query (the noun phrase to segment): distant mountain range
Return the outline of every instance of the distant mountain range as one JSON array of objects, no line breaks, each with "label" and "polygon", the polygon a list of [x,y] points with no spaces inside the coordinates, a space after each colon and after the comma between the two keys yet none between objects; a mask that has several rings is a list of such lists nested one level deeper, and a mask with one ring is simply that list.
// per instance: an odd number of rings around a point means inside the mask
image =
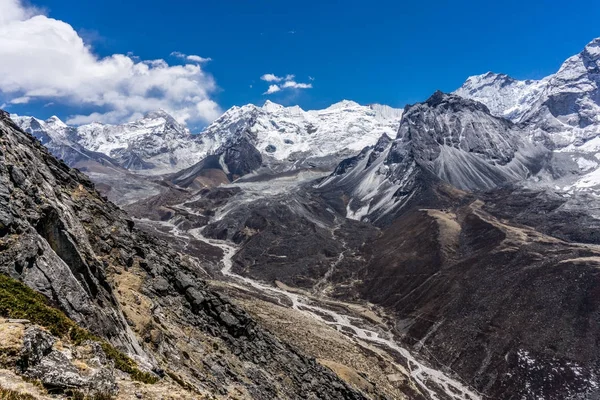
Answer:
[{"label": "distant mountain range", "polygon": [[403,111],[380,105],[362,106],[352,101],[343,101],[323,110],[305,111],[296,106],[286,107],[268,101],[261,107],[250,105],[231,108],[199,134],[193,136],[189,130],[164,111],[151,112],[139,120],[121,125],[112,125],[95,123],[74,127],[68,126],[56,117],[43,121],[33,117],[12,116],[13,120],[23,129],[36,137],[56,155],[73,165],[85,154],[68,154],[67,147],[74,153],[82,150],[102,154],[124,169],[155,175],[175,172],[191,166],[209,155],[217,153],[219,149],[238,139],[238,135],[247,134],[250,141],[262,155],[276,163],[292,163],[299,160],[333,157],[339,161],[340,157],[359,151],[366,146],[374,144],[382,133],[394,135]]}]

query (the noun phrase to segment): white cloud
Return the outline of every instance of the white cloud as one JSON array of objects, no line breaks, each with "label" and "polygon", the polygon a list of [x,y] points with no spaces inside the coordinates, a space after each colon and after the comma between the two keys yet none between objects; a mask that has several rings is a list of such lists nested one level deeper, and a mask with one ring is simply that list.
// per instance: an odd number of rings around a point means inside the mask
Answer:
[{"label": "white cloud", "polygon": [[277,85],[270,85],[267,91],[264,93],[262,94],[272,94],[281,91],[281,88]]},{"label": "white cloud", "polygon": [[20,0],[2,0],[0,4],[2,11],[0,14],[0,25],[13,21],[18,20],[24,20],[41,13],[39,10],[33,7],[25,7],[21,4]]},{"label": "white cloud", "polygon": [[282,87],[284,88],[303,89],[307,89],[312,88],[312,84],[300,83],[298,83],[294,81],[286,81],[283,85]]},{"label": "white cloud", "polygon": [[266,74],[262,75],[260,79],[267,82],[280,82],[284,79],[282,78],[270,73],[268,74]]},{"label": "white cloud", "polygon": [[212,61],[212,59],[210,58],[205,58],[198,55],[188,55],[184,53],[177,51],[173,51],[175,52],[170,53],[171,56],[183,59],[194,62],[200,63],[204,63]]},{"label": "white cloud", "polygon": [[[264,74],[260,79],[267,82],[283,82],[283,84],[275,85],[270,85],[268,89],[264,94],[266,95],[275,93],[280,91],[284,89],[308,89],[312,88],[312,84],[308,83],[299,83],[295,81],[295,74],[288,74],[284,77],[280,77],[273,74]],[[314,80],[310,76],[309,79]]]},{"label": "white cloud", "polygon": [[208,62],[213,60],[210,58],[206,58],[196,55],[188,55],[186,58],[187,60],[200,63],[203,63]]},{"label": "white cloud", "polygon": [[28,104],[31,99],[30,97],[24,96],[23,97],[19,97],[11,99],[10,102],[12,104]]},{"label": "white cloud", "polygon": [[200,63],[181,65],[169,65],[165,60],[153,60],[139,61],[130,55],[116,54],[103,58],[96,56],[76,31],[67,23],[41,15],[37,9],[24,6],[21,0],[0,0],[0,90],[13,104],[42,100],[78,106],[93,106],[102,111],[89,115],[78,115],[70,118],[69,123],[83,123],[95,120],[106,122],[121,122],[157,109],[165,109],[180,121],[199,122],[210,122],[219,116],[220,108],[211,98],[217,87],[213,77],[201,68]]}]

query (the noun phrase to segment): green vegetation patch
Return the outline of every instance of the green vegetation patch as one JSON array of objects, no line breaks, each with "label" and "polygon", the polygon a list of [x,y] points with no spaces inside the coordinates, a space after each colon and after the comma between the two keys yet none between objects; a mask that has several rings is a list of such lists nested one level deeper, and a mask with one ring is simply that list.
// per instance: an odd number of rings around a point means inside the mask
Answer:
[{"label": "green vegetation patch", "polygon": [[42,326],[55,336],[60,337],[68,337],[75,345],[79,345],[88,340],[99,342],[108,358],[113,360],[116,368],[130,375],[133,380],[151,384],[156,383],[160,378],[150,373],[141,371],[133,360],[101,338],[80,327],[61,311],[49,305],[45,296],[36,292],[19,281],[0,273],[0,317],[15,319],[26,319],[35,324]]}]

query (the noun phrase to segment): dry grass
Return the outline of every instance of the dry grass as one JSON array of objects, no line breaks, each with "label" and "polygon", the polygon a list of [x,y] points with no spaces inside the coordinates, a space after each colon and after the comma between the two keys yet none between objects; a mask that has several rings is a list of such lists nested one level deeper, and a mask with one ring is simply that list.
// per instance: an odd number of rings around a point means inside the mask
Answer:
[{"label": "dry grass", "polygon": [[129,374],[132,379],[145,383],[154,383],[159,380],[155,375],[139,370],[136,363],[126,355],[115,348],[104,340],[81,328],[61,311],[50,306],[46,298],[20,282],[5,275],[0,274],[0,317],[15,319],[26,319],[45,328],[57,337],[67,337],[77,345],[81,344],[87,340],[92,340],[100,343],[108,358],[113,360],[116,368]]},{"label": "dry grass", "polygon": [[6,389],[1,386],[0,387],[0,400],[36,400],[36,398],[30,394],[22,393],[8,389]]}]

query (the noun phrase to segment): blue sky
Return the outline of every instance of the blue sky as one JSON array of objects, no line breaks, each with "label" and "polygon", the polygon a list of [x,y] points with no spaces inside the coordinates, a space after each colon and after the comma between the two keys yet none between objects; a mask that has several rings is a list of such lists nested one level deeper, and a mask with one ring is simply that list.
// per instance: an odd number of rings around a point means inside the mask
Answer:
[{"label": "blue sky", "polygon": [[[106,0],[100,1],[32,0],[29,4],[42,9],[43,14],[69,24],[85,42],[99,61],[115,54],[130,54],[133,60],[163,59],[170,65],[183,64],[185,60],[169,55],[175,51],[212,59],[197,65],[202,70],[189,73],[202,75],[198,98],[206,103],[206,108],[190,112],[190,124],[200,126],[228,107],[250,103],[262,104],[267,98],[285,104],[297,104],[306,109],[321,108],[342,99],[351,99],[363,104],[376,102],[398,107],[424,100],[435,90],[453,91],[470,75],[493,71],[506,73],[516,78],[540,78],[554,72],[567,57],[577,53],[594,37],[599,36],[600,1],[570,1],[453,1],[431,0],[427,2],[332,0],[313,1],[237,0],[222,1]],[[27,87],[1,96],[9,111],[46,117],[55,114],[64,119],[74,115],[86,116],[94,112],[103,120],[130,118],[136,109],[128,99],[126,110],[104,117],[116,107],[124,107],[122,101],[86,101],[98,93],[70,95],[63,83],[56,98],[24,96],[34,83]],[[270,84],[259,79],[268,72],[281,77],[294,74],[293,82],[313,85],[310,89],[285,89],[271,95],[264,94]],[[151,94],[158,97],[167,89],[158,87]],[[24,97],[20,104],[9,104],[16,96]],[[0,32],[0,55],[5,59],[13,53],[3,55]],[[179,103],[171,101],[168,107],[177,107]],[[73,121],[86,122],[85,117]],[[19,0],[0,0],[15,3]]]}]

